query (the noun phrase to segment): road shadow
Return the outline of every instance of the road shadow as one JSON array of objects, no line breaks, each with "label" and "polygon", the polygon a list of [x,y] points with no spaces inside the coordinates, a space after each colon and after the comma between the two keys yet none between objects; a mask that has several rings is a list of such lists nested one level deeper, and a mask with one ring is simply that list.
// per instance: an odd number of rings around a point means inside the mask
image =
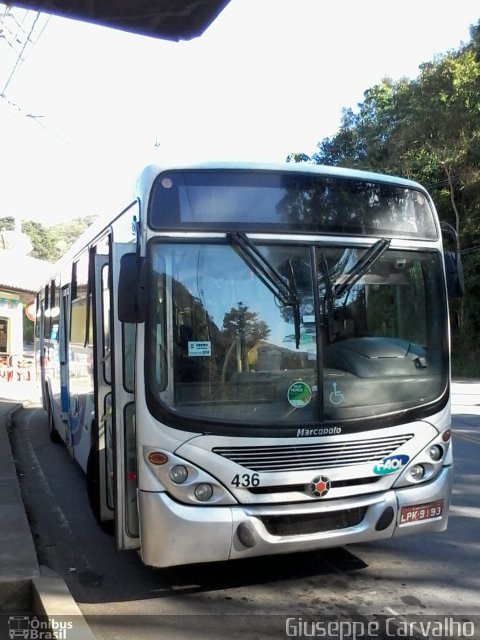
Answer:
[{"label": "road shadow", "polygon": [[341,588],[341,574],[364,569],[368,565],[344,547],[318,551],[158,569],[144,565],[136,552],[116,552],[114,538],[99,528],[89,506],[85,477],[79,466],[72,461],[65,447],[51,442],[43,409],[36,407],[22,409],[16,414],[10,436],[15,455],[26,510],[40,563],[48,566],[62,576],[75,599],[80,602],[99,603],[150,599],[250,587],[256,585],[285,583],[326,575],[336,575]]}]

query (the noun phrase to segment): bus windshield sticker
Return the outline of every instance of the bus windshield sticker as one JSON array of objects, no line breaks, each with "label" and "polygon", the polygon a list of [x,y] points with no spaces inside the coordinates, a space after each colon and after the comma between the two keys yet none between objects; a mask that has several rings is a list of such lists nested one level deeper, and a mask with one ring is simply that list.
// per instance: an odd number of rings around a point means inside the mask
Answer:
[{"label": "bus windshield sticker", "polygon": [[339,386],[338,385],[336,382],[332,383],[333,389],[329,396],[329,399],[331,404],[337,406],[345,403],[346,399],[341,389],[337,388]]},{"label": "bus windshield sticker", "polygon": [[404,468],[406,466],[410,459],[408,455],[392,455],[394,456],[387,457],[377,463],[373,468],[373,472],[378,475],[384,475],[397,472]]},{"label": "bus windshield sticker", "polygon": [[200,357],[211,356],[211,341],[188,341],[188,357]]},{"label": "bus windshield sticker", "polygon": [[288,387],[287,396],[288,401],[294,408],[301,408],[306,407],[310,403],[312,396],[312,390],[310,386],[304,382],[298,381]]}]

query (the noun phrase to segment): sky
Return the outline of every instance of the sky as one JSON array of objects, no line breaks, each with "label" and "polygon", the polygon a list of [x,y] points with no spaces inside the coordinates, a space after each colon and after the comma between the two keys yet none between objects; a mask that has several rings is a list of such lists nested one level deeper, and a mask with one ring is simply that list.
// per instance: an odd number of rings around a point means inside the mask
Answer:
[{"label": "sky", "polygon": [[[207,160],[244,160],[282,162],[293,152],[313,153],[321,140],[336,134],[344,108],[356,108],[366,90],[386,77],[415,79],[419,73],[419,65],[470,41],[469,27],[480,19],[478,0],[461,0],[439,6],[438,0],[407,0],[395,5],[384,0],[328,2],[320,0],[232,0],[201,37],[185,42],[170,42],[71,20],[15,9],[6,17],[4,4],[0,6],[0,214],[50,225],[72,218],[116,213],[133,199],[135,180],[143,167],[153,162],[160,165]],[[23,52],[24,62],[15,66],[20,49],[33,24],[31,39]]]}]

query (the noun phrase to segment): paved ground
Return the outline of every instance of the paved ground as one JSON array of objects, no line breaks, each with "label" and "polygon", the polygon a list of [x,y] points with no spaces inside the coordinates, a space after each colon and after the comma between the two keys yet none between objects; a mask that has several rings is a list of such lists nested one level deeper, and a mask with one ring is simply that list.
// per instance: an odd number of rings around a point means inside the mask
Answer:
[{"label": "paved ground", "polygon": [[452,414],[462,422],[470,423],[477,422],[476,417],[480,415],[480,381],[468,380],[455,380],[452,385],[452,393],[453,399],[452,410]]},{"label": "paved ground", "polygon": [[[33,383],[11,383],[0,381],[0,528],[2,543],[0,547],[0,613],[41,613],[70,616],[75,615],[78,621],[81,617],[81,613],[62,579],[45,568],[39,567],[35,549],[18,482],[15,465],[8,436],[8,426],[12,414],[17,408],[39,400],[37,385]],[[480,416],[480,381],[458,380],[453,383],[453,410],[456,424],[467,437],[470,429],[474,433],[478,433],[478,416]],[[79,623],[77,631],[81,632],[81,640],[88,640],[94,637],[88,627]]]}]

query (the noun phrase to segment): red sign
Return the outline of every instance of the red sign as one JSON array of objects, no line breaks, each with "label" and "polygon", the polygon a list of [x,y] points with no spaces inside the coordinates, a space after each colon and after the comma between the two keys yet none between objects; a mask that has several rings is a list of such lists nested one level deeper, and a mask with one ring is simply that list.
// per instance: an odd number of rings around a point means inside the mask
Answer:
[{"label": "red sign", "polygon": [[28,305],[27,305],[25,309],[25,313],[28,319],[33,322],[35,321],[36,309],[36,304],[37,303],[33,302]]}]

